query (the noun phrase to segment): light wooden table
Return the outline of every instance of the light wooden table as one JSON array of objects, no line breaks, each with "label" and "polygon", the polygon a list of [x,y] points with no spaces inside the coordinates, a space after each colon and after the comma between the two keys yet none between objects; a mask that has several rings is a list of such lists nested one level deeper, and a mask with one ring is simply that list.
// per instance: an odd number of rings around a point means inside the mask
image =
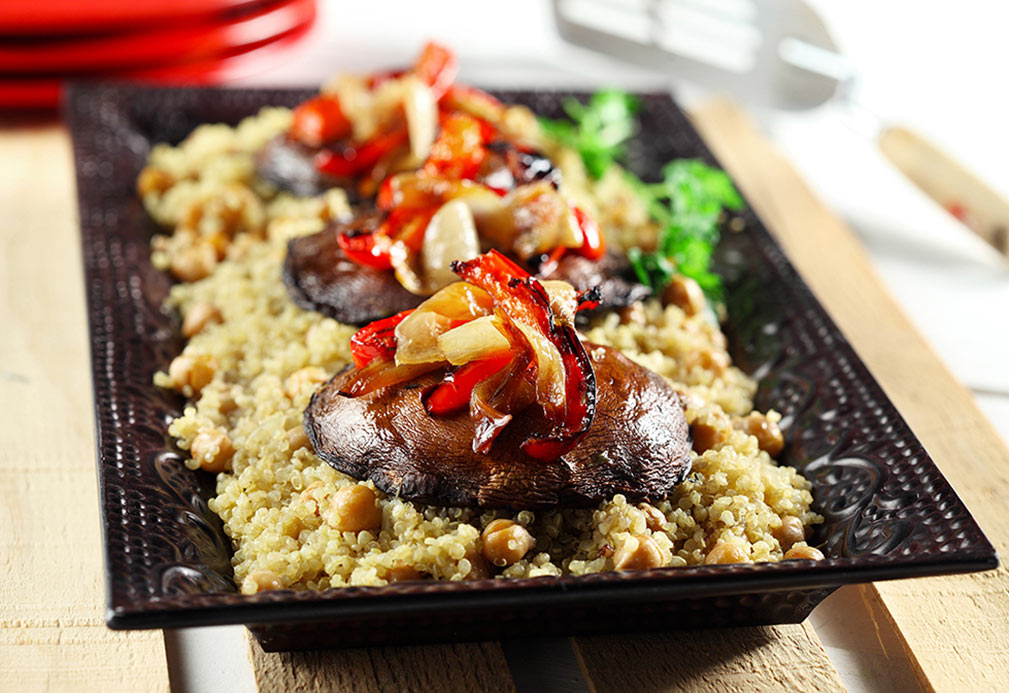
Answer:
[{"label": "light wooden table", "polygon": [[[161,632],[112,633],[103,626],[104,593],[95,476],[86,329],[71,156],[67,134],[59,124],[14,122],[0,130],[0,488],[5,502],[0,517],[0,560],[6,572],[0,583],[0,689],[106,690],[163,690],[170,686]],[[696,123],[788,253],[1003,554],[1009,544],[1009,453],[963,388],[946,371],[881,286],[856,239],[818,200],[735,107],[715,102],[694,111]],[[574,638],[583,676],[597,690],[838,690],[844,687],[809,620],[801,625],[645,636]],[[885,618],[903,650],[889,655],[910,662],[924,690],[1003,690],[1009,688],[1009,574],[1002,568],[985,574],[878,583],[858,592],[868,610],[851,618]],[[250,658],[261,690],[500,690],[514,687],[499,643],[267,655],[250,644]]]}]

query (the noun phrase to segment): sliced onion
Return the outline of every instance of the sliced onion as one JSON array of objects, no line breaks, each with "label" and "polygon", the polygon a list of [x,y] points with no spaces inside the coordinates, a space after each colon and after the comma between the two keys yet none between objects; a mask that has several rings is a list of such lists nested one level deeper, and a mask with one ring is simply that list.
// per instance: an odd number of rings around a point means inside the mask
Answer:
[{"label": "sliced onion", "polygon": [[533,388],[524,376],[530,361],[529,353],[521,353],[503,370],[496,375],[476,385],[470,398],[470,415],[475,423],[475,431],[472,449],[479,454],[488,454],[495,439],[516,414],[535,402],[535,394]]},{"label": "sliced onion", "polygon": [[346,384],[340,394],[350,397],[357,397],[365,395],[382,388],[413,380],[424,374],[441,366],[440,362],[432,363],[401,365],[396,365],[393,361],[377,359],[355,374],[351,381]]},{"label": "sliced onion", "polygon": [[421,273],[418,268],[416,254],[411,252],[402,241],[395,241],[391,244],[389,255],[397,281],[408,291],[416,295],[425,295],[429,293],[426,289]]},{"label": "sliced onion", "polygon": [[522,258],[527,259],[550,251],[558,247],[579,247],[581,243],[580,231],[574,213],[561,195],[546,180],[534,184],[521,186],[505,197],[510,218],[512,241],[509,246]]},{"label": "sliced onion", "polygon": [[364,78],[357,76],[344,74],[337,77],[327,84],[323,89],[323,93],[335,94],[338,99],[341,110],[350,122],[352,126],[354,140],[360,142],[369,139],[376,134],[380,123],[376,120],[373,95]]},{"label": "sliced onion", "polygon": [[559,280],[539,280],[549,296],[551,309],[556,319],[559,324],[574,324],[574,318],[578,305],[578,294],[572,285],[565,281]]},{"label": "sliced onion", "polygon": [[435,312],[418,310],[414,312],[396,326],[396,347],[395,360],[397,365],[439,362],[445,360],[438,338],[449,331],[457,323],[453,319]]},{"label": "sliced onion", "polygon": [[493,313],[493,300],[486,291],[467,282],[458,281],[438,291],[419,306],[415,312],[435,312],[457,321],[466,321]]},{"label": "sliced onion", "polygon": [[470,260],[480,253],[479,239],[470,208],[462,200],[453,200],[443,205],[432,217],[424,233],[420,262],[425,287],[429,290],[435,290],[446,286],[459,279],[451,269],[451,262],[458,260]]},{"label": "sliced onion", "polygon": [[560,352],[556,346],[541,332],[535,327],[515,320],[513,324],[520,330],[531,348],[537,366],[536,399],[548,412],[563,408],[566,397],[566,378],[563,360]]},{"label": "sliced onion", "polygon": [[495,316],[484,316],[444,332],[436,339],[439,350],[443,357],[454,365],[461,365],[471,361],[489,358],[511,351],[513,347],[509,340],[498,327],[499,319]]},{"label": "sliced onion", "polygon": [[493,309],[493,301],[485,291],[465,282],[456,282],[436,292],[396,326],[397,351],[396,364],[423,363],[446,360],[437,342],[439,337],[461,323],[490,315]]},{"label": "sliced onion", "polygon": [[408,129],[410,144],[410,152],[418,165],[426,159],[437,134],[437,105],[431,88],[412,75],[401,78],[402,86],[402,101]]}]

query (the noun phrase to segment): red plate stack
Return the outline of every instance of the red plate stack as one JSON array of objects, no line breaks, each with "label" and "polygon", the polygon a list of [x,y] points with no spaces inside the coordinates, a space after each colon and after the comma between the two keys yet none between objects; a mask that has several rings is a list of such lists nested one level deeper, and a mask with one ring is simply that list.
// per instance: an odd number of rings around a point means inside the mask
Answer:
[{"label": "red plate stack", "polygon": [[311,27],[316,17],[316,0],[162,0],[153,3],[140,0],[26,0],[22,2],[0,2],[0,108],[48,108],[58,105],[62,83],[68,80],[105,79],[137,80],[165,84],[212,84],[246,74],[302,37]]}]

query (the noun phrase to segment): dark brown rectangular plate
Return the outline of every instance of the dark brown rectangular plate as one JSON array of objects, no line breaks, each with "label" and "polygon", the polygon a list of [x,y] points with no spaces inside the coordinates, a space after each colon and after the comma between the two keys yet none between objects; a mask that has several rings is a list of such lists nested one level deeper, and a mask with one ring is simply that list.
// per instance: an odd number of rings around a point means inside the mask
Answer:
[{"label": "dark brown rectangular plate", "polygon": [[[915,436],[751,209],[744,210],[745,231],[726,234],[717,251],[718,269],[726,279],[727,329],[736,363],[761,381],[756,407],[781,411],[788,443],[782,462],[797,467],[814,485],[815,508],[827,519],[813,538],[827,560],[660,569],[573,577],[405,583],[373,588],[341,588],[318,592],[273,591],[250,596],[238,595],[232,580],[230,542],[206,502],[213,492],[213,476],[186,470],[166,431],[184,402],[151,384],[154,372],[165,367],[182,346],[177,318],[160,308],[171,280],[149,265],[149,240],[155,229],[134,194],[134,182],[153,143],[179,141],[201,122],[235,123],[266,105],[294,105],[309,95],[306,91],[268,90],[163,89],[100,85],[71,87],[65,106],[75,153],[92,357],[100,491],[108,591],[107,623],[116,630],[247,623],[268,650],[310,647],[505,637],[525,633],[550,634],[798,622],[840,584],[995,569],[997,553]],[[640,133],[630,147],[630,167],[646,178],[655,178],[666,161],[687,156],[718,164],[683,113],[667,95],[643,94]],[[558,117],[569,93],[520,91],[499,94],[504,100],[526,104],[542,115]]]}]

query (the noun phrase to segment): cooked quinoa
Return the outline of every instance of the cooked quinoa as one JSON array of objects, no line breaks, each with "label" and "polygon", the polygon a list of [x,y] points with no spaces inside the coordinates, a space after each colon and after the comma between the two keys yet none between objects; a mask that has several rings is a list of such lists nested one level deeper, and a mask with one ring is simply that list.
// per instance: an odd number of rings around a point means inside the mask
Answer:
[{"label": "cooked quinoa", "polygon": [[[314,232],[351,211],[342,192],[334,190],[319,198],[301,199],[277,193],[254,176],[253,152],[291,122],[289,110],[268,109],[232,128],[221,125],[202,126],[178,147],[157,146],[138,184],[146,208],[169,233],[153,240],[153,263],[180,276],[177,265],[195,246],[205,251],[205,265],[174,287],[167,302],[188,318],[184,328],[193,335],[172,370],[155,376],[157,386],[174,387],[190,397],[190,403],[169,430],[181,449],[191,452],[188,467],[220,470],[210,508],[220,516],[233,543],[235,580],[244,593],[276,588],[315,589],[348,585],[381,585],[404,577],[461,580],[485,576],[489,567],[481,556],[481,531],[495,518],[508,518],[527,528],[536,543],[523,559],[495,573],[499,577],[583,574],[614,569],[614,556],[630,542],[651,538],[664,566],[687,566],[713,562],[782,560],[785,549],[807,547],[795,537],[796,518],[804,527],[823,520],[811,510],[810,484],[792,468],[777,465],[752,436],[732,426],[752,411],[756,383],[730,364],[724,336],[709,317],[650,301],[632,311],[601,316],[584,333],[589,341],[610,345],[670,380],[685,398],[687,422],[704,428],[717,444],[694,458],[692,472],[670,498],[653,504],[635,504],[618,495],[595,508],[513,512],[427,506],[382,494],[369,482],[360,482],[333,469],[314,454],[302,428],[303,411],[315,389],[350,362],[349,338],[357,329],[295,306],[279,275],[289,238]],[[580,159],[555,152],[571,194],[598,211],[604,230],[619,242],[647,238],[650,222],[614,176],[592,184],[580,169]],[[375,492],[382,515],[381,530],[352,532],[336,530],[331,506],[339,489],[361,483]]]}]

